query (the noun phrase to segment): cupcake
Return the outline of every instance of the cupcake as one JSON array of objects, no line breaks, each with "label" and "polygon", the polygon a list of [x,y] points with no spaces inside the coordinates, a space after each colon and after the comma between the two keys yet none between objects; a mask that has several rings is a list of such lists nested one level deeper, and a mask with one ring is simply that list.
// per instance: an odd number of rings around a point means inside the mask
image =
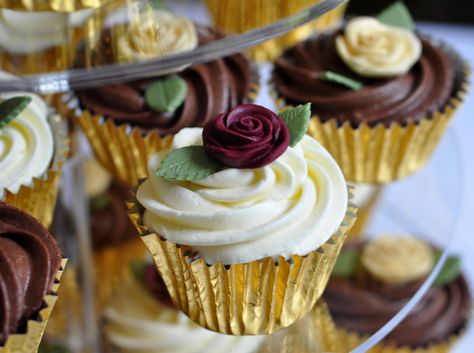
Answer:
[{"label": "cupcake", "polygon": [[2,265],[0,267],[0,352],[36,352],[56,298],[58,274],[62,263],[59,247],[54,239],[47,229],[31,216],[19,209],[0,202],[0,257]]},{"label": "cupcake", "polygon": [[316,140],[305,134],[310,115],[309,105],[295,107],[279,116],[264,107],[247,103],[211,119],[204,128],[185,128],[175,135],[170,147],[155,154],[149,161],[149,177],[137,189],[135,206],[130,213],[166,284],[175,305],[198,324],[214,331],[237,335],[267,334],[290,325],[308,313],[322,293],[346,233],[355,219],[355,208],[348,202],[349,196],[342,172],[329,154]]},{"label": "cupcake", "polygon": [[124,282],[121,289],[112,300],[105,311],[103,330],[106,342],[111,348],[111,352],[132,353],[170,353],[177,352],[198,353],[205,352],[214,353],[255,353],[266,337],[240,337],[218,334],[204,329],[195,324],[173,306],[163,283],[154,266],[145,266],[143,275],[139,272],[140,279],[132,278]]},{"label": "cupcake", "polygon": [[466,90],[467,72],[462,59],[450,48],[415,32],[409,27],[402,28],[400,23],[392,24],[395,19],[406,24],[409,19],[402,5],[398,4],[381,14],[378,18],[360,17],[351,19],[340,29],[311,38],[288,49],[276,60],[272,78],[279,105],[293,105],[308,101],[312,103],[313,118],[308,132],[320,141],[330,152],[341,166],[347,179],[354,182],[367,183],[386,183],[406,176],[420,169],[428,160],[443,134],[453,113],[460,104]]},{"label": "cupcake", "polygon": [[[342,251],[326,290],[324,296],[334,320],[341,333],[341,339],[347,347],[344,351],[349,351],[363,342],[366,337],[374,333],[399,312],[407,302],[415,293],[432,270],[439,253],[437,249],[420,239],[409,236],[393,236],[385,235],[370,241],[349,244]],[[459,272],[458,259],[449,258],[433,286],[409,314],[374,350],[378,352],[404,353],[415,352],[448,352],[452,344],[466,327],[471,308],[471,295],[464,276]]]},{"label": "cupcake", "polygon": [[14,74],[22,75],[64,70],[70,67],[71,60],[68,43],[69,39],[68,14],[59,12],[51,12],[21,11],[2,8],[0,11],[0,57],[1,69]]},{"label": "cupcake", "polygon": [[136,260],[141,260],[145,257],[146,249],[140,240],[136,229],[127,215],[127,209],[125,202],[131,196],[131,189],[126,185],[111,179],[110,174],[101,167],[96,160],[91,159],[85,162],[85,185],[86,193],[89,199],[90,219],[90,230],[93,253],[93,265],[96,282],[95,295],[97,308],[100,312],[113,294],[127,277],[129,273],[129,262]]},{"label": "cupcake", "polygon": [[[307,9],[312,6],[320,2],[319,0],[279,0],[270,2],[263,0],[241,0],[237,1],[221,0],[206,0],[214,25],[214,27],[230,33],[241,33],[262,27]],[[343,4],[305,25],[301,26],[294,30],[282,36],[265,42],[249,49],[250,55],[255,59],[261,61],[273,60],[277,58],[286,47],[290,46],[299,41],[303,40],[316,31],[323,30],[338,24],[344,15],[346,4]]]},{"label": "cupcake", "polygon": [[0,200],[17,207],[31,214],[46,226],[50,225],[56,200],[59,178],[62,164],[67,153],[67,141],[60,117],[53,112],[39,96],[28,93],[0,93],[2,117],[0,121],[0,144],[3,148],[0,154]]},{"label": "cupcake", "polygon": [[[173,134],[185,127],[202,127],[206,122],[219,113],[226,111],[240,104],[253,101],[258,85],[258,77],[249,60],[241,54],[237,54],[202,64],[194,65],[178,73],[126,83],[105,86],[76,92],[77,99],[68,102],[72,113],[88,138],[96,156],[101,163],[115,178],[133,185],[140,179],[147,176],[146,164],[151,154],[169,145],[170,138],[162,138]],[[219,38],[221,34],[199,26],[197,30],[200,45]]]}]

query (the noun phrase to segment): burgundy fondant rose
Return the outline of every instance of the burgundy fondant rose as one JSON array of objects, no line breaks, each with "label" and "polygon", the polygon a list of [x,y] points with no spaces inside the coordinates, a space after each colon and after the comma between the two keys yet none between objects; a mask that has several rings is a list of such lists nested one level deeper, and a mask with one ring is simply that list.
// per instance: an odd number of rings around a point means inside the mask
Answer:
[{"label": "burgundy fondant rose", "polygon": [[227,166],[234,168],[258,168],[270,164],[285,152],[290,142],[290,133],[286,124],[279,116],[264,107],[252,104],[245,104],[239,106],[227,113],[223,113],[210,120],[203,129],[203,141],[206,152],[214,158]]}]

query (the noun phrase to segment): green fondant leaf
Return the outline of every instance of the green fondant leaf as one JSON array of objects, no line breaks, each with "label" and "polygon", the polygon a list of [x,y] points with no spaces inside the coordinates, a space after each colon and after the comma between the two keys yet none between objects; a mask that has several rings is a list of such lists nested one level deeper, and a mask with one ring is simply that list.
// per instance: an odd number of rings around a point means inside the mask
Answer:
[{"label": "green fondant leaf", "polygon": [[178,76],[174,75],[156,81],[152,83],[146,88],[145,99],[148,106],[155,111],[160,112],[167,112],[172,113],[182,104],[185,99],[187,92],[187,84],[185,80]]},{"label": "green fondant leaf", "polygon": [[[456,256],[449,256],[446,261],[437,277],[434,282],[434,286],[441,287],[449,283],[458,277],[460,273],[460,266],[461,262],[460,257]],[[435,256],[435,262],[437,262],[442,253],[438,250]]]},{"label": "green fondant leaf", "polygon": [[28,96],[17,96],[19,97],[14,97],[1,102],[0,105],[0,128],[3,128],[16,118],[28,105],[32,100],[32,98]]},{"label": "green fondant leaf", "polygon": [[318,74],[317,78],[323,80],[333,82],[351,89],[354,90],[358,90],[362,88],[363,87],[363,83],[362,82],[343,75],[330,71],[325,71]]},{"label": "green fondant leaf", "polygon": [[311,116],[311,103],[305,103],[307,104],[297,106],[293,108],[287,109],[286,111],[279,113],[280,118],[285,121],[290,133],[291,138],[289,146],[293,147],[303,138],[308,128],[309,121]]},{"label": "green fondant leaf", "polygon": [[413,19],[408,9],[402,1],[397,1],[382,11],[377,17],[379,21],[387,25],[399,27],[413,31],[415,27]]},{"label": "green fondant leaf", "polygon": [[209,156],[206,152],[203,146],[186,146],[172,151],[161,164],[156,173],[156,175],[168,180],[200,180],[223,169],[224,167],[221,163]]},{"label": "green fondant leaf", "polygon": [[355,271],[360,260],[360,249],[346,249],[342,250],[337,260],[332,273],[333,275],[346,278],[351,276]]}]

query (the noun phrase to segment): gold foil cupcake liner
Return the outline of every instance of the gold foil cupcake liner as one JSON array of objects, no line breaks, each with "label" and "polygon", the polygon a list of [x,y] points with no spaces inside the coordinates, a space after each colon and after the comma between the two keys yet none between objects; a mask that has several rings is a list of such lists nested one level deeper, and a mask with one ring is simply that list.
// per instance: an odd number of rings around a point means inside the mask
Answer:
[{"label": "gold foil cupcake liner", "polygon": [[82,310],[83,304],[77,276],[77,268],[69,264],[62,274],[61,281],[61,285],[57,293],[58,297],[54,308],[49,319],[45,334],[48,338],[61,340],[66,338],[70,331],[72,322],[74,326],[81,322],[83,313]]},{"label": "gold foil cupcake liner", "polygon": [[[262,0],[206,0],[215,27],[230,33],[240,33],[267,25],[304,10],[319,3],[322,0],[278,0],[274,1]],[[305,39],[316,31],[320,31],[334,26],[338,24],[344,15],[347,4],[343,4],[323,15],[317,19],[306,24],[282,36],[253,47],[249,49],[249,53],[252,58],[259,61],[272,61],[278,57],[284,49],[296,43]]]},{"label": "gold foil cupcake liner", "polygon": [[19,190],[15,193],[5,190],[3,201],[24,211],[30,214],[41,222],[47,229],[51,224],[57,198],[60,177],[63,164],[69,152],[69,141],[65,123],[59,114],[51,114],[49,120],[53,130],[53,135],[55,139],[55,152],[49,169],[41,177],[33,178],[31,185],[22,185]]},{"label": "gold foil cupcake liner", "polygon": [[0,0],[0,8],[22,11],[42,11],[65,12],[71,12],[89,8],[97,8],[106,4],[119,0]]},{"label": "gold foil cupcake liner", "polygon": [[269,334],[292,324],[306,315],[312,309],[324,290],[347,233],[355,220],[358,209],[350,201],[343,221],[339,228],[330,239],[316,250],[305,256],[293,255],[289,261],[281,257],[275,262],[271,257],[247,263],[227,265],[220,263],[209,265],[201,258],[193,258],[189,248],[169,242],[146,228],[142,221],[142,211],[139,205],[129,204],[129,215],[136,226],[164,281],[175,306],[185,313],[190,319],[203,327],[220,333],[236,335],[252,335]]},{"label": "gold foil cupcake liner", "polygon": [[[464,332],[460,332],[459,334],[455,334],[447,337],[445,341],[436,343],[429,344],[428,346],[417,347],[403,346],[396,346],[384,343],[383,341],[367,351],[367,353],[446,353],[450,352],[454,344],[457,342]],[[363,343],[367,340],[369,336],[364,336],[338,327],[337,332],[343,352],[349,352]]]},{"label": "gold foil cupcake liner", "polygon": [[27,321],[26,333],[20,334],[10,334],[4,346],[0,348],[0,353],[34,353],[38,351],[38,347],[40,343],[48,321],[58,296],[57,295],[60,283],[60,279],[66,265],[67,260],[63,258],[60,270],[57,273],[55,282],[52,287],[50,293],[44,297],[44,303],[45,307],[37,314],[37,319]]},{"label": "gold foil cupcake liner", "polygon": [[[130,185],[136,185],[139,180],[148,176],[147,162],[154,153],[170,146],[172,139],[171,135],[161,137],[156,130],[143,135],[139,127],[134,128],[128,124],[120,125],[116,125],[112,119],[108,119],[98,115],[94,115],[87,111],[81,111],[78,107],[79,103],[76,97],[63,97],[63,102],[58,105],[66,105],[68,112],[68,116],[72,117],[77,123],[87,138],[98,161],[111,173],[113,177],[121,181]],[[255,101],[259,88],[259,84],[255,82],[252,87],[248,95],[249,101]]]},{"label": "gold foil cupcake liner", "polygon": [[95,252],[93,256],[93,264],[95,283],[95,302],[98,314],[108,304],[110,299],[126,279],[131,276],[130,263],[137,260],[142,260],[146,257],[147,251],[142,241],[137,237],[121,245],[105,248]]},{"label": "gold foil cupcake liner", "polygon": [[[468,80],[471,71],[469,65],[465,62],[451,49],[443,43],[439,46],[450,56],[455,67],[456,76],[455,85],[458,89],[441,110],[437,111],[430,117],[426,117],[417,122],[410,121],[404,126],[394,122],[389,126],[380,123],[373,128],[363,122],[357,127],[352,126],[348,121],[340,126],[334,118],[323,123],[317,116],[312,116],[307,133],[318,140],[333,156],[341,168],[347,181],[361,183],[385,184],[409,176],[422,168],[428,161],[444,135],[454,114],[463,102],[469,87]],[[274,88],[272,94],[279,108],[289,107],[283,98],[279,97]]]},{"label": "gold foil cupcake liner", "polygon": [[280,331],[268,336],[258,353],[325,353],[329,352],[336,353],[346,353],[342,349],[342,345],[335,325],[326,305],[324,301],[318,301],[309,314],[289,327],[281,330]]}]

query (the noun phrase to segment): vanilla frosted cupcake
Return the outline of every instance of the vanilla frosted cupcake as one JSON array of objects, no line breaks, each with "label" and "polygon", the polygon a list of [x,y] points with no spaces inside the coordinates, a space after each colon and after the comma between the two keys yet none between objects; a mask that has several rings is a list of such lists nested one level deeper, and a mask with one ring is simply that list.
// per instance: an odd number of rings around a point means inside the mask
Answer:
[{"label": "vanilla frosted cupcake", "polygon": [[147,283],[138,282],[135,278],[125,282],[120,290],[113,299],[105,312],[104,332],[108,343],[118,352],[129,353],[200,353],[204,352],[211,353],[255,353],[264,340],[264,337],[238,337],[219,334],[204,329],[195,324],[170,304],[165,287],[154,268],[150,268]]},{"label": "vanilla frosted cupcake", "polygon": [[[353,208],[348,206],[348,193],[344,178],[338,166],[326,150],[316,141],[305,133],[310,114],[309,105],[297,107],[278,115],[261,106],[250,104],[239,106],[228,113],[222,113],[210,121],[204,128],[183,129],[175,135],[170,148],[157,153],[149,162],[149,178],[140,185],[137,191],[137,213],[132,211],[132,218],[137,224],[176,305],[196,322],[212,330],[240,335],[268,333],[289,325],[308,312],[322,292],[346,232],[355,217]],[[253,302],[254,295],[262,299],[258,304]],[[229,292],[221,290],[223,285],[229,288]]]},{"label": "vanilla frosted cupcake", "polygon": [[49,226],[56,199],[58,182],[61,166],[67,152],[65,134],[62,129],[60,117],[52,113],[43,99],[36,95],[22,92],[0,94],[3,115],[0,121],[0,168],[2,172],[0,176],[0,198],[8,203],[16,206],[33,215],[45,225]]},{"label": "vanilla frosted cupcake", "polygon": [[59,71],[67,68],[71,62],[71,58],[68,46],[69,37],[68,18],[68,13],[52,12],[37,12],[19,11],[7,9],[2,9],[0,12],[0,46],[1,68],[6,71],[16,74],[29,74],[53,71]]}]

